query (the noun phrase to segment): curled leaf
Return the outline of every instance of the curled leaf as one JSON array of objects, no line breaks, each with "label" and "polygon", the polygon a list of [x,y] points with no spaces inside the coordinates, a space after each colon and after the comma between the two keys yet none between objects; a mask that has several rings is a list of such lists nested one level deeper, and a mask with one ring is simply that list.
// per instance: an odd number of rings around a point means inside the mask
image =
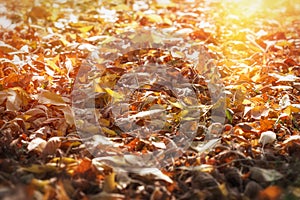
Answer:
[{"label": "curled leaf", "polygon": [[60,147],[61,143],[61,137],[53,137],[49,139],[42,153],[43,157],[50,155],[51,155],[55,154],[57,149]]},{"label": "curled leaf", "polygon": [[34,150],[41,153],[44,149],[47,143],[46,141],[41,138],[36,138],[32,140],[29,144],[27,148],[29,152]]}]

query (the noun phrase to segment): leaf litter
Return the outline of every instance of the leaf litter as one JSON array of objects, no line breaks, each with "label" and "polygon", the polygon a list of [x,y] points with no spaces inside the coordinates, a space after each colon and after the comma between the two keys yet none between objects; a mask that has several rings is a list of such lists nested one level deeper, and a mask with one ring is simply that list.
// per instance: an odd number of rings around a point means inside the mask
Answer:
[{"label": "leaf litter", "polygon": [[[300,44],[298,12],[300,7],[297,1],[256,2],[255,6],[242,0],[233,3],[225,1],[150,1],[111,1],[101,2],[81,0],[77,1],[35,1],[34,6],[28,0],[20,4],[15,1],[1,2],[0,11],[0,144],[1,198],[6,199],[299,199],[300,144],[299,87],[300,68],[299,51]],[[224,127],[211,123],[199,125],[198,130],[191,147],[166,167],[160,168],[141,169],[133,172],[119,171],[103,164],[88,151],[76,132],[72,111],[70,107],[72,86],[79,69],[90,52],[96,49],[98,45],[114,42],[118,45],[117,35],[134,29],[140,26],[153,27],[159,32],[175,35],[180,39],[173,40],[175,57],[184,58],[179,45],[186,42],[191,45],[201,44],[206,48],[211,59],[218,68],[226,92],[226,121]],[[107,74],[96,83],[95,90],[99,93],[97,105],[105,104],[109,98],[114,98],[116,102],[122,102],[123,95],[110,89],[118,78],[133,64],[131,59],[135,56],[146,59],[158,57],[171,58],[160,52],[154,51],[140,52],[128,56],[126,62],[115,61],[116,67],[108,69]],[[132,103],[133,112],[137,110],[134,106],[146,107],[158,102],[163,106],[169,104],[176,119],[184,118],[185,103],[194,101],[186,98],[184,104],[171,98],[161,99],[160,96],[171,95],[155,86],[148,86],[143,89],[149,93],[136,93]],[[143,140],[131,138],[126,134],[121,137],[120,144],[134,152],[151,151],[166,147],[167,136],[161,137],[151,143]],[[128,113],[123,118],[133,118],[141,123],[147,123],[147,118],[161,113],[160,108],[138,112]],[[112,121],[102,118],[99,122],[103,124],[109,137],[108,144],[120,139],[121,132],[110,126]],[[160,34],[151,34],[151,38],[141,38],[133,32],[129,39],[140,41],[150,40],[154,43],[161,43]],[[171,63],[183,74],[188,74],[197,77],[179,59]],[[176,123],[170,121],[162,129],[163,134],[172,132],[176,127]],[[204,105],[202,115],[204,123],[209,120],[210,105]],[[114,162],[138,162],[134,156],[123,160],[114,160],[113,155],[105,158]],[[203,104],[207,103],[211,97],[203,95],[199,97]],[[199,87],[206,87],[205,81],[199,80]],[[79,79],[84,83],[89,77],[84,76]],[[91,127],[88,132],[94,133],[98,130]],[[102,51],[114,52],[113,47]],[[93,141],[102,140],[95,137]]]}]

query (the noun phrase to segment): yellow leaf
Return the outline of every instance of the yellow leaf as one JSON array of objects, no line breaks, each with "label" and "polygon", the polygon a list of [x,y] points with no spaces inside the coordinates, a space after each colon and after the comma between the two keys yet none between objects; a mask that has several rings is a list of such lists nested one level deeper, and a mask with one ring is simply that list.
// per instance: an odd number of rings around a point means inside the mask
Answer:
[{"label": "yellow leaf", "polygon": [[85,33],[93,29],[94,26],[85,26],[78,29],[78,30],[83,33]]},{"label": "yellow leaf", "polygon": [[31,180],[31,184],[33,185],[40,190],[42,190],[42,192],[45,188],[47,186],[51,183],[50,180],[42,180],[34,178]]},{"label": "yellow leaf", "polygon": [[178,102],[173,102],[168,100],[169,103],[174,107],[181,109],[183,109],[184,106],[179,102],[177,101]]},{"label": "yellow leaf", "polygon": [[246,99],[244,99],[242,103],[244,105],[251,105],[252,103],[250,100]]},{"label": "yellow leaf", "polygon": [[[82,133],[86,133],[95,134],[99,133],[100,129],[99,130],[99,125],[96,125],[92,123],[90,123],[80,119],[76,119],[76,125],[77,129],[81,131]],[[89,111],[90,110],[86,111],[89,112]]]},{"label": "yellow leaf", "polygon": [[286,40],[281,40],[277,42],[276,45],[279,46],[284,47],[288,47],[292,45],[293,43]]},{"label": "yellow leaf", "polygon": [[52,159],[48,162],[51,163],[61,163],[68,164],[77,163],[78,161],[76,159],[68,157],[56,157]]},{"label": "yellow leaf", "polygon": [[99,124],[102,126],[106,126],[107,128],[110,124],[110,121],[104,118],[100,118],[99,120]]},{"label": "yellow leaf", "polygon": [[172,20],[166,17],[164,17],[164,23],[170,25],[174,24],[173,23]]},{"label": "yellow leaf", "polygon": [[115,5],[114,10],[119,11],[123,11],[121,12],[128,11],[130,10],[129,6],[128,6],[125,4],[120,4],[116,6]]},{"label": "yellow leaf", "polygon": [[105,177],[103,185],[103,191],[104,191],[108,193],[109,193],[115,190],[116,186],[115,177],[115,173],[113,172],[111,173]]},{"label": "yellow leaf", "polygon": [[107,136],[115,136],[118,134],[116,132],[108,128],[104,127],[102,127],[102,131],[107,134],[109,135]]},{"label": "yellow leaf", "polygon": [[[63,44],[65,46],[69,45],[71,43],[64,38],[60,38],[60,40]],[[75,64],[73,63],[72,63],[73,65]]]},{"label": "yellow leaf", "polygon": [[222,192],[223,196],[228,196],[229,191],[228,193],[228,191],[225,183],[221,184],[219,186],[220,191]]},{"label": "yellow leaf", "polygon": [[109,88],[104,88],[105,91],[113,98],[113,102],[118,102],[123,100],[124,99],[124,95],[114,91]]},{"label": "yellow leaf", "polygon": [[146,15],[146,17],[149,21],[150,22],[155,23],[159,23],[157,24],[163,23],[163,20],[160,15],[154,14],[148,14],[150,15]]},{"label": "yellow leaf", "polygon": [[99,85],[96,81],[92,82],[95,84],[93,84],[94,88],[94,92],[98,93],[102,93],[105,92],[103,88],[99,86]]},{"label": "yellow leaf", "polygon": [[49,67],[53,70],[57,72],[60,72],[61,71],[59,67],[57,66],[55,62],[51,60],[47,60],[46,62]]},{"label": "yellow leaf", "polygon": [[[182,119],[183,118],[190,112],[186,109],[184,111],[183,109],[180,113]],[[184,119],[187,120],[187,118]]]},{"label": "yellow leaf", "polygon": [[40,173],[44,173],[53,172],[57,170],[57,168],[55,166],[45,165],[34,164],[29,167],[25,167],[23,168],[20,168],[24,171],[40,174]]},{"label": "yellow leaf", "polygon": [[300,111],[300,104],[292,104],[288,106],[282,111],[288,115],[291,115],[293,113],[299,113]]}]

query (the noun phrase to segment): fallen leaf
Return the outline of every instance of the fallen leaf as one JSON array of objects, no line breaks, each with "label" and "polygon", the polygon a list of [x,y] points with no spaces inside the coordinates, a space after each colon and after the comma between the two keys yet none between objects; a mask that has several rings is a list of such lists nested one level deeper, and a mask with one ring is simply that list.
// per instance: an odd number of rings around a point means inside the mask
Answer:
[{"label": "fallen leaf", "polygon": [[260,192],[259,197],[259,199],[277,200],[279,199],[283,191],[280,187],[275,185],[270,185],[272,186],[269,186]]},{"label": "fallen leaf", "polygon": [[143,177],[147,176],[151,176],[150,177],[155,179],[156,180],[161,180],[165,181],[169,183],[173,183],[173,180],[168,176],[163,173],[162,172],[162,171],[157,168],[140,168],[142,169],[137,169],[133,170],[133,172]]},{"label": "fallen leaf", "polygon": [[203,153],[207,151],[209,151],[216,145],[220,142],[220,138],[214,138],[216,139],[211,139],[208,141],[193,143],[192,144],[191,148],[195,150],[199,153]]},{"label": "fallen leaf", "polygon": [[51,13],[46,10],[46,8],[39,6],[34,6],[28,14],[28,17],[32,18],[35,22],[38,19],[46,19],[51,16]]},{"label": "fallen leaf", "polygon": [[5,53],[9,53],[17,51],[18,50],[14,47],[10,45],[5,43],[2,41],[0,41],[0,51],[4,52]]},{"label": "fallen leaf", "polygon": [[30,98],[26,91],[19,87],[15,87],[13,88],[9,88],[7,91],[7,97],[6,106],[7,110],[15,111],[19,111],[22,107],[26,107],[30,100]]},{"label": "fallen leaf", "polygon": [[66,106],[66,103],[63,98],[59,95],[54,93],[47,90],[43,90],[42,92],[38,94],[37,98],[38,98],[39,103],[44,104],[51,105],[62,106]]},{"label": "fallen leaf", "polygon": [[48,165],[32,164],[31,166],[27,167],[25,167],[21,168],[21,170],[34,173],[39,174],[46,173],[44,174],[49,173],[55,172],[57,171],[57,167],[55,166]]},{"label": "fallen leaf", "polygon": [[283,175],[279,172],[277,170],[271,169],[265,169],[257,167],[251,167],[250,170],[251,175],[250,176],[252,179],[257,181],[258,182],[271,182],[279,180],[283,178]]},{"label": "fallen leaf", "polygon": [[27,148],[29,152],[34,150],[40,153],[43,151],[47,143],[46,141],[40,138],[36,138],[34,139],[28,144]]},{"label": "fallen leaf", "polygon": [[269,76],[273,77],[279,80],[275,81],[278,83],[279,82],[293,82],[299,80],[300,78],[296,76],[291,74],[285,75],[281,75],[274,73],[269,73]]},{"label": "fallen leaf", "polygon": [[61,143],[61,137],[51,137],[47,142],[47,143],[42,153],[43,157],[47,157],[46,156],[55,154],[58,148],[60,147]]},{"label": "fallen leaf", "polygon": [[74,115],[73,111],[69,105],[66,106],[61,109],[63,111],[65,119],[66,119],[66,122],[70,125],[74,125],[75,121],[74,120]]},{"label": "fallen leaf", "polygon": [[112,172],[108,175],[106,175],[103,183],[103,191],[109,193],[113,192],[116,188],[117,182],[116,184],[115,178],[115,174],[116,173]]},{"label": "fallen leaf", "polygon": [[84,173],[90,169],[91,169],[92,165],[92,161],[90,159],[86,158],[84,158],[77,167],[74,173],[75,174],[79,173],[80,174]]}]

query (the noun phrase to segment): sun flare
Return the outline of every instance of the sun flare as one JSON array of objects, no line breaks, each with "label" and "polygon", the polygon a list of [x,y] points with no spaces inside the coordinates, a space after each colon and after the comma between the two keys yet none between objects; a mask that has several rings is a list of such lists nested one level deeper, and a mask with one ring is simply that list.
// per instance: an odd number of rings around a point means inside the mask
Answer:
[{"label": "sun flare", "polygon": [[274,15],[279,16],[283,14],[283,13],[292,14],[300,11],[300,1],[296,0],[254,0],[250,1],[246,0],[224,0],[223,3],[224,8],[229,12],[241,18],[247,18],[252,17],[257,14]]}]

